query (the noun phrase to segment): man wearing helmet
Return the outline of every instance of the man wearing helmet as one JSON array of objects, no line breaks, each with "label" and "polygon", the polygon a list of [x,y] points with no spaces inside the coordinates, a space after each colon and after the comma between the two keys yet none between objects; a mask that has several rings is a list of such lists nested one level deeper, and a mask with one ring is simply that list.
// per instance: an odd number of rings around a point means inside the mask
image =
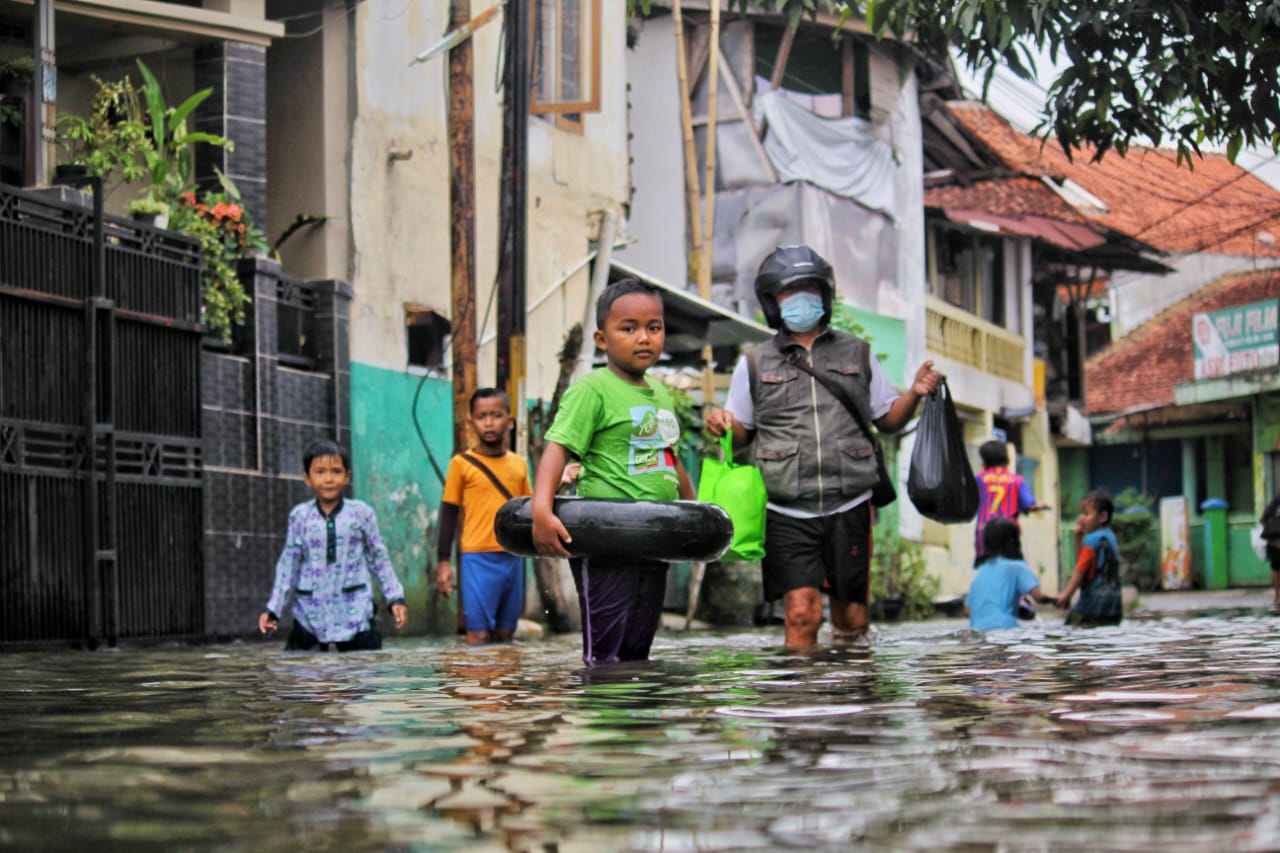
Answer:
[{"label": "man wearing helmet", "polygon": [[878,475],[873,443],[837,396],[800,364],[837,386],[881,432],[897,432],[911,419],[921,398],[936,388],[938,377],[929,360],[919,366],[910,389],[900,396],[888,381],[865,341],[829,327],[834,301],[834,276],[831,266],[808,246],[780,246],[762,262],[755,284],[757,299],[775,337],[738,361],[724,408],[710,408],[705,415],[706,428],[717,437],[731,430],[735,449],[753,441],[753,461],[763,474],[769,497],[762,567],[766,599],[783,599],[787,647],[814,646],[822,619],[821,589],[829,593],[834,636],[858,637],[867,631],[871,542],[871,489]]}]

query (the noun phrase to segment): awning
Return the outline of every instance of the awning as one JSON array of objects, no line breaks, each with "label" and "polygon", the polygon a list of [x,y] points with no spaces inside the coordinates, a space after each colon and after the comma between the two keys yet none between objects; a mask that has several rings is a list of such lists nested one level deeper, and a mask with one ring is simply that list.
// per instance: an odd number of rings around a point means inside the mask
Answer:
[{"label": "awning", "polygon": [[940,208],[947,220],[987,233],[1029,237],[1038,240],[1062,261],[1107,270],[1120,269],[1165,275],[1173,269],[1156,259],[1165,253],[1113,229],[1066,221],[1040,215],[1004,216],[977,209]]},{"label": "awning", "polygon": [[951,221],[967,225],[979,230],[1038,238],[1069,251],[1082,251],[1103,245],[1107,241],[1103,235],[1084,224],[1072,223],[1041,216],[1032,215],[1017,217],[999,216],[983,210],[961,210],[948,208],[943,211]]},{"label": "awning", "polygon": [[665,283],[643,272],[616,261],[610,261],[609,282],[625,278],[635,278],[662,291],[667,331],[664,350],[670,354],[699,352],[704,345],[723,346],[761,343],[773,337],[774,331],[764,325],[745,318],[679,287]]}]

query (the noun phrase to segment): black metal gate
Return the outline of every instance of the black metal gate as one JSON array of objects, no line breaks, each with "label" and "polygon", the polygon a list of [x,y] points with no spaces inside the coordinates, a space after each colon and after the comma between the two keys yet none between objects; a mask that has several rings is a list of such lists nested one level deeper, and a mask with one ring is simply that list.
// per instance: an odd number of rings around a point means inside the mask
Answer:
[{"label": "black metal gate", "polygon": [[203,478],[200,431],[201,281],[198,245],[187,237],[108,216],[80,205],[0,185],[0,514],[6,529],[0,540],[0,642],[194,635],[203,632]]}]

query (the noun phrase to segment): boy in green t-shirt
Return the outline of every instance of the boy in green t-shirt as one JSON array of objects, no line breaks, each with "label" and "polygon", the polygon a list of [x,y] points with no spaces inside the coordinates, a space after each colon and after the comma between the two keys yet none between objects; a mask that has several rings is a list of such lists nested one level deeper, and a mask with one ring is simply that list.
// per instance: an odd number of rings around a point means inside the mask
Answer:
[{"label": "boy in green t-shirt", "polygon": [[[595,344],[607,354],[607,366],[585,376],[567,390],[549,432],[536,477],[532,506],[533,540],[540,553],[568,558],[569,534],[553,510],[554,491],[571,456],[583,463],[577,491],[578,496],[651,500],[695,499],[692,484],[676,453],[680,430],[670,392],[645,372],[659,360],[665,341],[663,305],[658,291],[633,279],[622,279],[608,286],[597,299]],[[594,663],[646,659],[660,621],[666,581],[666,564],[637,557],[622,559],[572,559],[570,565],[579,597],[584,636],[584,661]]]}]

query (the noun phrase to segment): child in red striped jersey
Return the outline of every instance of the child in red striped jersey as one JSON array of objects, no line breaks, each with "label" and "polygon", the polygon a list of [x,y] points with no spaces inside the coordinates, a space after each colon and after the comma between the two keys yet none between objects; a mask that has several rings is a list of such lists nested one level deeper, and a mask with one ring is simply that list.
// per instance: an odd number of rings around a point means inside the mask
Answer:
[{"label": "child in red striped jersey", "polygon": [[992,518],[1007,518],[1017,523],[1017,515],[1049,508],[1037,501],[1030,486],[1021,475],[1008,469],[1009,457],[1005,443],[994,439],[982,444],[979,451],[984,467],[975,477],[979,488],[980,499],[975,532],[975,568],[983,556],[983,533],[986,525]]}]

